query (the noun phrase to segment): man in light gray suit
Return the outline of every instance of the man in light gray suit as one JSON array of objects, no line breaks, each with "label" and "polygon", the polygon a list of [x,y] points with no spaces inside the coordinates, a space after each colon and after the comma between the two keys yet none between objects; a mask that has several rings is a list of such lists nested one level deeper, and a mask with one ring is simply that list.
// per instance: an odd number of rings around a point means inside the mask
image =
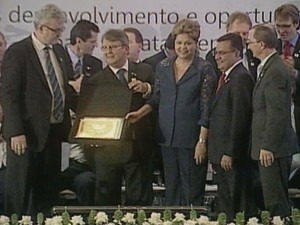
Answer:
[{"label": "man in light gray suit", "polygon": [[255,57],[259,58],[262,61],[258,67],[258,76],[256,86],[254,87],[253,100],[252,137],[251,157],[255,160],[258,160],[259,168],[259,172],[263,190],[265,208],[271,213],[271,216],[280,216],[285,217],[290,215],[290,207],[288,199],[288,180],[291,162],[291,155],[298,151],[296,135],[291,125],[291,86],[286,66],[276,51],[277,38],[276,33],[272,27],[265,25],[256,25],[250,32],[248,46],[252,51]]}]

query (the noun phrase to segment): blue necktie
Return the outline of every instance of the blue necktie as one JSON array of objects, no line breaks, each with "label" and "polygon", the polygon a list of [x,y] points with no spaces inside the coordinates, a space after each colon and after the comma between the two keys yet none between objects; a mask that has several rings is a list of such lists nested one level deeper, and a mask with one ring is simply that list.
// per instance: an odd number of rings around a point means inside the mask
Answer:
[{"label": "blue necktie", "polygon": [[117,76],[117,77],[121,83],[125,86],[127,86],[127,81],[125,77],[125,75],[126,69],[122,68],[118,70],[116,74]]},{"label": "blue necktie", "polygon": [[44,48],[45,54],[45,58],[47,71],[48,73],[49,79],[53,94],[53,100],[54,104],[53,111],[53,116],[56,121],[61,122],[63,119],[64,106],[62,93],[57,79],[53,65],[51,60],[49,51],[50,47],[46,47]]}]

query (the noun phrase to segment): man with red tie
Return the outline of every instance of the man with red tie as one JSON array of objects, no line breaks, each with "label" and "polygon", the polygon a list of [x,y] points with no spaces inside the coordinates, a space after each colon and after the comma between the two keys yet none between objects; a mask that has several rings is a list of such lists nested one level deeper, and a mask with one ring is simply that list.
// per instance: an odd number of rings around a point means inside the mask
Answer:
[{"label": "man with red tie", "polygon": [[215,180],[218,186],[218,203],[220,212],[226,212],[229,221],[233,221],[235,214],[240,211],[244,211],[248,217],[254,215],[249,209],[248,200],[250,197],[249,190],[245,190],[251,186],[247,184],[247,178],[249,182],[249,159],[247,154],[249,143],[251,120],[251,113],[252,93],[254,85],[254,80],[252,76],[243,65],[241,55],[243,48],[242,39],[238,34],[232,33],[228,33],[218,39],[214,55],[218,68],[222,73],[219,80],[216,96],[213,102],[211,115],[209,136],[208,137],[208,157],[216,173]]},{"label": "man with red tie", "polygon": [[280,54],[285,64],[288,68],[292,79],[295,83],[293,89],[294,115],[296,132],[299,140],[300,136],[300,36],[297,31],[299,28],[299,22],[300,18],[299,13],[299,9],[295,5],[291,4],[285,4],[278,7],[275,11],[275,26],[280,38],[278,39],[277,48],[278,53]]}]

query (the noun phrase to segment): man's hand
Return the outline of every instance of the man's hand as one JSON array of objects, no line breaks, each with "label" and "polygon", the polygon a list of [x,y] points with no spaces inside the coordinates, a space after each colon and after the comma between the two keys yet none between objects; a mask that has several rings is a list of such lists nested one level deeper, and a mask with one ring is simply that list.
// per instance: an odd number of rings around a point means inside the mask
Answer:
[{"label": "man's hand", "polygon": [[205,160],[207,156],[207,150],[206,143],[200,143],[200,141],[198,141],[196,145],[195,150],[194,159],[196,160],[196,164],[199,165],[204,162],[205,162]]},{"label": "man's hand", "polygon": [[70,86],[71,85],[74,89],[78,94],[80,91],[81,85],[83,78],[84,75],[82,74],[79,78],[75,80],[71,80],[68,82]]},{"label": "man's hand", "polygon": [[148,91],[148,87],[147,84],[139,80],[133,79],[132,80],[128,85],[129,89],[133,89],[136,92],[144,94],[145,93]]},{"label": "man's hand", "polygon": [[16,154],[20,156],[22,154],[24,154],[27,147],[27,144],[25,135],[18,135],[20,136],[11,137],[11,150],[15,152]]},{"label": "man's hand", "polygon": [[130,123],[135,123],[139,121],[142,117],[141,113],[138,111],[132,111],[134,112],[130,112],[125,116],[125,120],[126,118],[129,122]]},{"label": "man's hand", "polygon": [[270,151],[262,149],[260,151],[259,161],[260,159],[261,166],[266,167],[271,166],[274,161],[274,154]]},{"label": "man's hand", "polygon": [[281,56],[281,57],[283,61],[287,67],[289,71],[293,71],[294,67],[294,60],[292,56],[288,56],[284,57],[286,56]]},{"label": "man's hand", "polygon": [[229,171],[232,170],[233,160],[233,158],[229,156],[225,155],[223,155],[221,161],[221,166],[225,171]]}]

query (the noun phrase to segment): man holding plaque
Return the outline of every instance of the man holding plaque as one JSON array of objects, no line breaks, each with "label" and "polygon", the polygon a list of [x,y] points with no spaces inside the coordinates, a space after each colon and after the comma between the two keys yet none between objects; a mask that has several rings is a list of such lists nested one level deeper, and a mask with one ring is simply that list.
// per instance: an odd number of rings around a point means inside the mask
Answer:
[{"label": "man holding plaque", "polygon": [[[153,197],[152,188],[152,176],[151,159],[152,153],[151,142],[151,128],[149,118],[145,117],[144,119],[133,125],[127,126],[123,136],[120,141],[111,141],[120,143],[115,145],[108,142],[100,142],[100,144],[92,144],[86,145],[85,150],[86,155],[90,163],[94,164],[96,172],[96,205],[117,205],[121,204],[121,193],[122,177],[125,176],[125,186],[126,190],[125,205],[151,205]],[[151,87],[153,74],[151,66],[141,63],[133,63],[128,60],[129,46],[129,41],[125,32],[117,29],[110,29],[103,35],[101,40],[102,44],[101,49],[107,65],[103,70],[88,80],[82,88],[81,97],[78,104],[80,115],[94,115],[101,114],[100,109],[98,113],[94,109],[101,106],[99,106],[101,98],[93,98],[103,89],[107,90],[106,96],[110,96],[114,94],[108,92],[114,92],[122,89],[130,93],[128,104],[127,112],[140,108],[151,93]],[[95,126],[96,121],[93,122],[94,118],[84,120],[86,125],[84,129],[79,125],[78,130],[84,130],[76,136],[82,136],[87,135],[89,125],[94,126],[93,131],[97,132]],[[102,110],[106,110],[111,107],[111,115],[107,116],[106,126],[109,122],[113,125],[112,118],[114,109],[118,107],[119,103],[110,102],[106,102]],[[124,96],[120,102],[128,101]],[[126,112],[124,112],[123,119],[125,118]],[[88,111],[89,108],[95,111]],[[100,122],[97,127],[101,127]],[[99,132],[104,130],[100,128]],[[117,103],[118,105],[110,106]]]}]

